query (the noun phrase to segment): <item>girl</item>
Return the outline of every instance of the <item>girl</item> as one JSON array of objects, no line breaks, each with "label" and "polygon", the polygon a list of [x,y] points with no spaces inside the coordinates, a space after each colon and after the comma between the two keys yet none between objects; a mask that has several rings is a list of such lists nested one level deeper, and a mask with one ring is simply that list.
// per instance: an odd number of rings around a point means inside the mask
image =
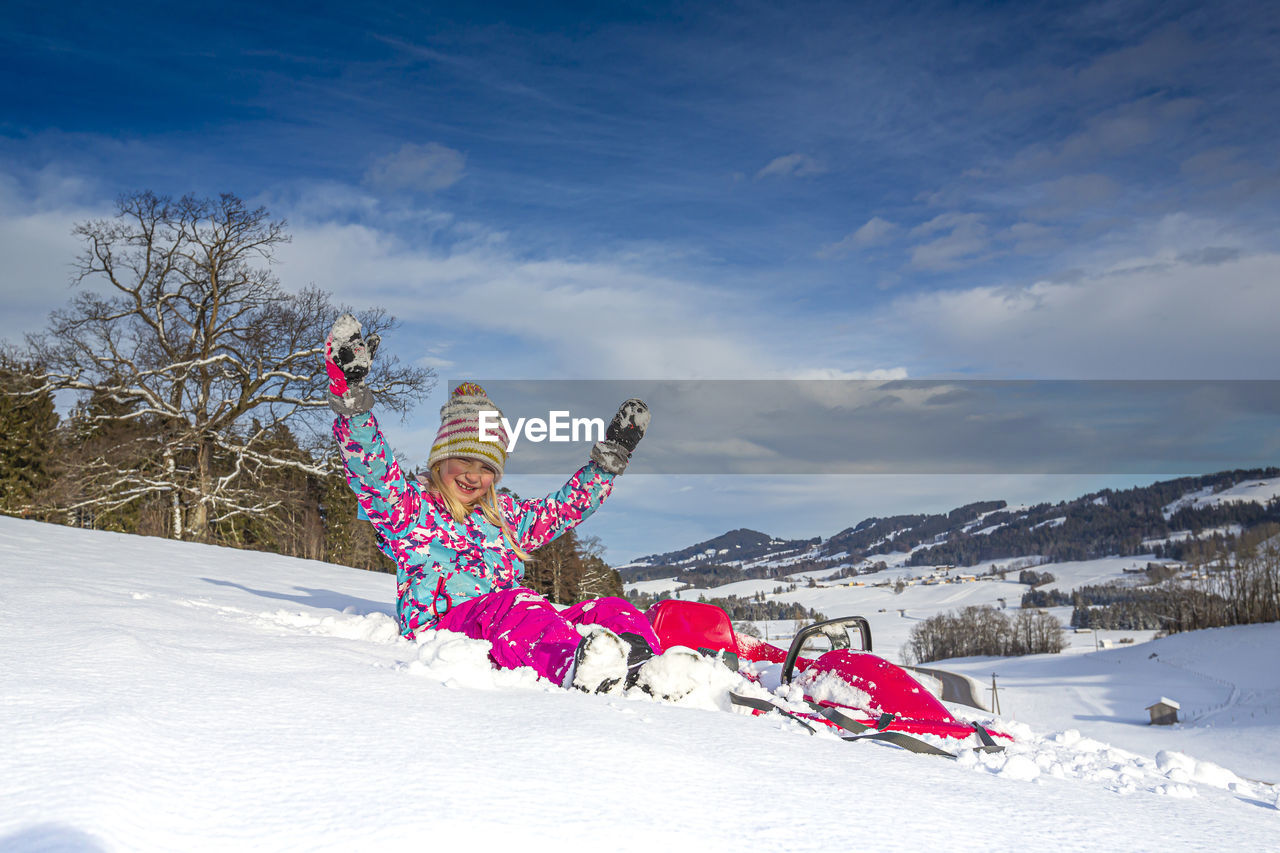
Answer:
[{"label": "girl", "polygon": [[330,383],[330,406],[337,415],[334,428],[349,482],[364,513],[379,531],[384,551],[397,562],[397,617],[404,637],[429,629],[451,630],[492,643],[491,659],[502,668],[529,666],[556,683],[592,692],[619,692],[637,681],[641,664],[663,650],[647,619],[623,598],[609,598],[583,602],[561,612],[541,596],[520,586],[528,554],[585,520],[610,494],[615,477],[621,474],[650,421],[647,406],[635,398],[625,402],[590,455],[591,459],[560,491],[541,500],[519,502],[494,490],[506,463],[507,432],[499,426],[495,441],[483,441],[479,431],[480,411],[500,412],[481,387],[471,382],[458,385],[441,411],[442,422],[428,460],[429,473],[425,485],[404,476],[371,414],[372,394],[365,383],[379,339],[362,340],[360,323],[348,313],[337,320],[325,344],[326,368]]}]

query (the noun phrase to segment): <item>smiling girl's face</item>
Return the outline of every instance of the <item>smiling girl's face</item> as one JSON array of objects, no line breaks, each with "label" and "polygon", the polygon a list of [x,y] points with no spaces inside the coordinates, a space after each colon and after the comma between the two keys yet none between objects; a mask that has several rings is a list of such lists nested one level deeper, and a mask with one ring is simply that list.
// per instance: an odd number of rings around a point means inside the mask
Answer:
[{"label": "smiling girl's face", "polygon": [[441,484],[458,500],[466,506],[472,506],[488,493],[496,477],[494,469],[479,460],[458,458],[450,458],[442,461],[438,469]]}]

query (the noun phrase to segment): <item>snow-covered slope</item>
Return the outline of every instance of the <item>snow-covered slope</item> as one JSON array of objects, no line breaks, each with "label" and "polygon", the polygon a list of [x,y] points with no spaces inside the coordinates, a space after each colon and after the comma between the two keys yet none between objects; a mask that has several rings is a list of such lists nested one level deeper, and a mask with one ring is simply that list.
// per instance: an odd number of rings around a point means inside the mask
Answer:
[{"label": "snow-covered slope", "polygon": [[488,667],[484,644],[441,632],[411,643],[397,637],[391,616],[393,578],[314,562],[0,519],[0,849],[166,850],[579,849],[1001,849],[1153,849],[1163,838],[1182,848],[1268,848],[1280,826],[1274,789],[1171,753],[1136,755],[1076,734],[1006,722],[1020,738],[1003,756],[966,755],[958,762],[917,756],[875,743],[845,744],[826,732],[813,737],[788,720],[662,703],[641,695],[613,698],[570,693],[535,679],[529,671],[499,672]]},{"label": "snow-covered slope", "polygon": [[[1275,661],[1280,645],[1280,623],[1194,631],[1135,645],[1073,655],[972,659],[936,663],[941,668],[971,675],[989,686],[994,671],[1004,716],[1049,728],[1079,728],[1102,740],[1149,755],[1166,748],[1210,759],[1248,777],[1280,783],[1280,668]],[[1181,704],[1180,724],[1172,727],[1150,727],[1147,707],[1165,696]]]},{"label": "snow-covered slope", "polygon": [[1247,502],[1265,504],[1280,497],[1280,478],[1268,478],[1264,479],[1248,479],[1217,492],[1211,487],[1188,493],[1162,509],[1163,513],[1167,519],[1183,507],[1201,508],[1217,506],[1224,504]]}]

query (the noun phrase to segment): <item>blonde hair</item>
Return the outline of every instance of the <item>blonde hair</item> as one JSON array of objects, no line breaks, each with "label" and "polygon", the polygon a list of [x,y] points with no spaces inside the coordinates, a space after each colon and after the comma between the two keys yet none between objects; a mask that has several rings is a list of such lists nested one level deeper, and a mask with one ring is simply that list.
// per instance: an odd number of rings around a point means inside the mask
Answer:
[{"label": "blonde hair", "polygon": [[460,501],[444,486],[439,470],[445,460],[439,460],[427,470],[427,482],[429,489],[440,495],[453,519],[458,522],[465,522],[473,509],[478,509],[486,520],[500,528],[508,546],[522,562],[530,560],[530,555],[516,543],[515,536],[499,506],[497,493],[494,484],[490,483],[488,490],[472,508]]}]

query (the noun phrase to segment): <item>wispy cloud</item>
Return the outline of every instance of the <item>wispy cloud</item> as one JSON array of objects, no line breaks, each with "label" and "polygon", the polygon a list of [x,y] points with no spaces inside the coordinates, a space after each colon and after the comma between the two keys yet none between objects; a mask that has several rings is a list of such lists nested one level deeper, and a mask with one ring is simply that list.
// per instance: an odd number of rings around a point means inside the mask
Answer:
[{"label": "wispy cloud", "polygon": [[788,178],[796,178],[813,176],[827,172],[827,168],[811,156],[800,152],[776,157],[756,173],[756,179],[761,179],[773,177]]},{"label": "wispy cloud", "polygon": [[382,190],[432,193],[449,187],[461,180],[465,173],[465,156],[458,151],[434,142],[423,144],[405,143],[395,152],[376,159],[366,172],[364,178],[366,184]]},{"label": "wispy cloud", "polygon": [[910,266],[920,270],[941,270],[954,269],[977,260],[986,253],[991,244],[990,231],[982,214],[950,212],[940,215],[912,229],[909,236],[916,238],[928,238],[916,244],[910,251]]},{"label": "wispy cloud", "polygon": [[1158,152],[1187,141],[1196,119],[1204,112],[1205,104],[1200,98],[1172,97],[1165,91],[1152,95],[1147,95],[1087,114],[1079,120],[1075,130],[1060,136],[1043,136],[1016,152],[1006,163],[995,169],[987,168],[987,177],[1037,175],[1052,170],[1078,170],[1084,165],[1105,163],[1117,158],[1135,155],[1151,157],[1153,143]]},{"label": "wispy cloud", "polygon": [[1022,110],[1045,103],[1097,98],[1128,98],[1154,85],[1168,85],[1171,80],[1180,78],[1202,55],[1204,48],[1175,23],[1151,33],[1136,43],[1118,46],[1079,65],[1063,64],[1024,68],[1024,74],[1032,79],[1025,84],[993,89],[983,98],[982,105],[988,111]]},{"label": "wispy cloud", "polygon": [[1076,175],[1069,175],[1054,179],[1029,187],[1032,197],[1019,213],[1043,220],[1055,220],[1074,215],[1114,199],[1121,191],[1120,183],[1105,174],[1091,173]]},{"label": "wispy cloud", "polygon": [[897,225],[878,216],[875,216],[841,240],[823,247],[819,252],[819,257],[829,258],[842,256],[850,252],[878,246],[890,242],[900,229]]}]

